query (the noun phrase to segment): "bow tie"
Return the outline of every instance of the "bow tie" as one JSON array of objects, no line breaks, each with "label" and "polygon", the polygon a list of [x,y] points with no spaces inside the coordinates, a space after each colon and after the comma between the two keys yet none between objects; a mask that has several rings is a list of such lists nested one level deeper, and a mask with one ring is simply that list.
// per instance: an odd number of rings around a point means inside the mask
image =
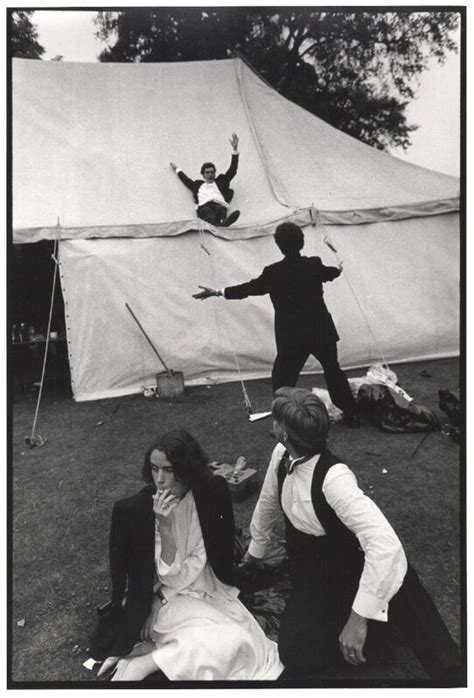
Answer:
[{"label": "bow tie", "polygon": [[291,460],[287,451],[284,456],[285,460],[285,464],[286,470],[288,475],[292,474],[296,466],[306,462],[313,458],[315,454],[312,454]]}]

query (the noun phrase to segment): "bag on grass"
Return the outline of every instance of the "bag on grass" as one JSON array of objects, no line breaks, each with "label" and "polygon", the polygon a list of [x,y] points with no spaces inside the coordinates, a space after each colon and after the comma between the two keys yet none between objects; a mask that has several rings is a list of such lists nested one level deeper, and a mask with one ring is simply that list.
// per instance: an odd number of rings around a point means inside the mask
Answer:
[{"label": "bag on grass", "polygon": [[413,400],[409,402],[402,396],[392,392],[388,386],[377,384],[366,384],[359,387],[358,398],[360,409],[367,414],[377,427],[386,432],[397,433],[431,432],[440,428],[438,419],[433,411],[425,407],[416,405]]},{"label": "bag on grass", "polygon": [[459,427],[461,423],[461,407],[459,399],[459,391],[453,391],[444,389],[438,390],[439,404],[439,408],[448,416],[449,422],[452,426]]},{"label": "bag on grass", "polygon": [[102,609],[98,609],[99,619],[91,638],[90,652],[90,656],[97,661],[103,661],[111,655],[114,646],[126,623],[126,615],[123,607],[117,607],[109,603]]},{"label": "bag on grass", "polygon": [[439,408],[448,416],[449,422],[443,429],[456,443],[460,443],[462,436],[461,430],[462,422],[461,404],[459,398],[459,390],[451,390],[441,389],[438,391],[439,403]]}]

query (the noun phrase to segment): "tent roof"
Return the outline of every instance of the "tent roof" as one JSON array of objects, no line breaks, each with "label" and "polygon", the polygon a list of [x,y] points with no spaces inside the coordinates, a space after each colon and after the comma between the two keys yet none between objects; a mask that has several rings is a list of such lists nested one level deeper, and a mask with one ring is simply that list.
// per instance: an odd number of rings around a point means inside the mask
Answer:
[{"label": "tent roof", "polygon": [[13,59],[13,217],[15,242],[32,242],[42,238],[137,237],[175,235],[198,226],[191,194],[179,181],[168,163],[174,161],[193,178],[198,178],[202,161],[213,160],[219,172],[227,169],[230,157],[229,135],[235,131],[240,137],[240,164],[233,186],[235,193],[233,205],[243,211],[240,220],[231,229],[210,230],[219,237],[243,238],[270,233],[278,221],[289,219],[304,225],[311,222],[314,207],[325,224],[348,224],[434,215],[459,209],[459,179],[407,163],[366,145],[336,129],[285,98],[268,85],[241,59],[171,63],[71,63]]}]

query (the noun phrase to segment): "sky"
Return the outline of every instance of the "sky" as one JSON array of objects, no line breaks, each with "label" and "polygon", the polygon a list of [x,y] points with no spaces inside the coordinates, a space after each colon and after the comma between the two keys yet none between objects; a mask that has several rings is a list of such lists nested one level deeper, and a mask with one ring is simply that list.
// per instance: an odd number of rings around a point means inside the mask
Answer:
[{"label": "sky", "polygon": [[[459,177],[460,155],[459,141],[460,133],[459,115],[460,111],[460,54],[451,54],[443,67],[433,60],[429,69],[421,76],[416,98],[407,108],[408,123],[419,125],[419,130],[411,135],[412,144],[406,152],[400,149],[390,151],[396,156],[422,166]],[[49,60],[60,54],[65,61],[83,61],[94,62],[105,45],[94,36],[95,28],[92,20],[96,15],[96,11],[63,11],[42,9],[35,12],[33,20],[38,29],[40,44],[47,50],[42,59]]]}]

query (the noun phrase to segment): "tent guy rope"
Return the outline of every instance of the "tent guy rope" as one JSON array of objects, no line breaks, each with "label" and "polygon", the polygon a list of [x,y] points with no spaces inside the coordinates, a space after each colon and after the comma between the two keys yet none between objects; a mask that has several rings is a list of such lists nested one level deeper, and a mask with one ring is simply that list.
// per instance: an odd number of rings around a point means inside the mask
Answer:
[{"label": "tent guy rope", "polygon": [[[244,400],[245,408],[250,422],[251,421],[257,421],[270,415],[271,412],[255,413],[244,382],[238,358],[233,345],[227,320],[223,315],[223,325],[225,329],[234,363],[236,368]],[[204,229],[200,220],[198,226],[199,230],[200,248],[208,255],[211,266],[211,276],[215,279],[215,270],[212,255],[204,243]],[[221,317],[220,311],[217,311],[216,318]]]},{"label": "tent guy rope", "polygon": [[[310,210],[311,221],[313,226],[319,226],[322,230],[324,235],[323,240],[324,244],[330,249],[335,256],[338,264],[342,264],[342,263],[337,250],[327,230],[322,221],[318,210],[313,206]],[[380,344],[372,329],[368,319],[351,283],[346,272],[344,272],[344,278],[353,296],[370,333],[380,357],[384,366],[388,367],[388,364],[383,354],[380,350]]]},{"label": "tent guy rope", "polygon": [[[55,239],[54,250],[51,256],[54,262],[54,268],[50,304],[45,346],[40,384],[32,428],[30,436],[25,437],[26,444],[31,448],[38,446],[42,446],[46,443],[46,439],[40,435],[36,433],[36,428],[43,388],[48,355],[53,308],[57,274],[59,264],[57,259],[58,239]],[[59,227],[59,218],[58,225]]]}]

